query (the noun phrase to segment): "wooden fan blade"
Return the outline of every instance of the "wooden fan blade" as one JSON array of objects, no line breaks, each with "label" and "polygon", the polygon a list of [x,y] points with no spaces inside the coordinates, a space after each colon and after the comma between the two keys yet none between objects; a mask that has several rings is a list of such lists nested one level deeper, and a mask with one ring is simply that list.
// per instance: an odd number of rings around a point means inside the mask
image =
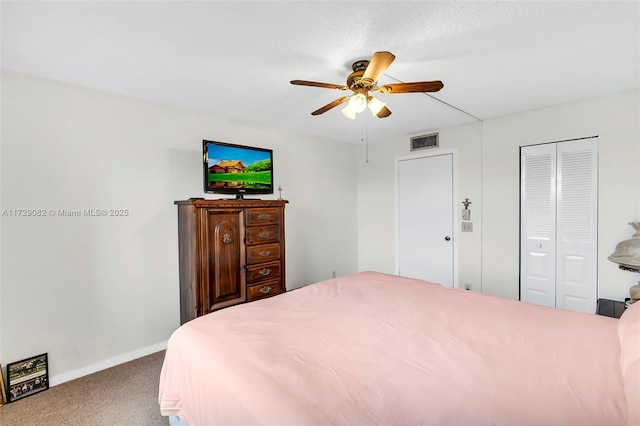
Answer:
[{"label": "wooden fan blade", "polygon": [[404,93],[427,92],[436,92],[443,88],[444,84],[440,81],[432,81],[428,82],[414,82],[406,83],[388,84],[381,87],[380,90],[381,93],[388,93],[392,94],[397,93]]},{"label": "wooden fan blade", "polygon": [[349,97],[344,97],[337,99],[330,103],[326,105],[311,113],[311,115],[319,115],[343,103],[349,100]]},{"label": "wooden fan blade", "polygon": [[385,105],[376,115],[377,115],[377,117],[382,118],[389,117],[387,116],[391,115],[391,112]]},{"label": "wooden fan blade", "polygon": [[334,89],[345,90],[349,89],[346,86],[342,85],[325,83],[309,81],[301,80],[294,80],[289,83],[296,85],[309,86],[316,87],[327,88]]},{"label": "wooden fan blade", "polygon": [[389,52],[382,51],[374,53],[374,54],[371,60],[362,76],[362,80],[365,80],[365,84],[372,84],[376,82],[382,74],[386,71],[389,66],[394,60],[395,56]]}]

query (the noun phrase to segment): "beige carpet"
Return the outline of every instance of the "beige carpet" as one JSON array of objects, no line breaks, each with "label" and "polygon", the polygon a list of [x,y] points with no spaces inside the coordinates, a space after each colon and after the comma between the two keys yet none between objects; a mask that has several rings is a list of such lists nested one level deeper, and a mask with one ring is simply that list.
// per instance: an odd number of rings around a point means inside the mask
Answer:
[{"label": "beige carpet", "polygon": [[53,387],[47,390],[5,405],[0,407],[0,425],[81,425],[85,426],[100,425],[118,426],[123,425],[168,425],[168,419],[160,415],[159,406],[157,401],[159,377],[164,355],[163,351]]}]

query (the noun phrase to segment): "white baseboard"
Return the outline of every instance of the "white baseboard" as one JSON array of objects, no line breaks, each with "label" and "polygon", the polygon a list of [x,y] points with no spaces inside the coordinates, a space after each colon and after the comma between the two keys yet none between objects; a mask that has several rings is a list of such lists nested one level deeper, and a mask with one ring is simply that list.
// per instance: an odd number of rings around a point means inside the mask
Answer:
[{"label": "white baseboard", "polygon": [[49,382],[50,386],[55,386],[63,383],[72,380],[112,367],[126,362],[152,354],[166,349],[167,345],[167,341],[159,343],[113,357],[91,365],[54,376],[49,378]]}]

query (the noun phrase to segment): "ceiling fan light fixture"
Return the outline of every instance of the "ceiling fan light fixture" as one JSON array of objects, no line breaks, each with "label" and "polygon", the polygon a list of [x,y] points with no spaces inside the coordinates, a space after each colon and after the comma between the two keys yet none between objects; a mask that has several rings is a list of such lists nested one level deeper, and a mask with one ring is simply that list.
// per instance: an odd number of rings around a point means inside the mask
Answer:
[{"label": "ceiling fan light fixture", "polygon": [[372,115],[376,116],[386,105],[385,103],[377,99],[372,96],[369,96],[368,106],[372,114]]},{"label": "ceiling fan light fixture", "polygon": [[341,110],[344,115],[348,118],[354,120],[355,120],[356,116],[356,112],[354,111],[348,105]]},{"label": "ceiling fan light fixture", "polygon": [[367,105],[367,100],[366,96],[362,93],[357,93],[351,96],[347,107],[356,113],[363,112]]}]

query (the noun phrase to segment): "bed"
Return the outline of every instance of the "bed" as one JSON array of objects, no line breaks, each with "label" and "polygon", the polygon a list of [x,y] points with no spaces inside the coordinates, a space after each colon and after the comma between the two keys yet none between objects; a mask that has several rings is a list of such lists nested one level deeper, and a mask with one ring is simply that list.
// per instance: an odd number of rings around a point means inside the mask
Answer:
[{"label": "bed", "polygon": [[624,425],[640,424],[640,304],[631,306],[620,319],[543,307],[381,273],[363,272],[299,288],[271,298],[225,309],[192,320],[175,331],[169,340],[160,379],[159,400],[162,415],[178,418],[189,426],[225,424],[318,425],[334,424],[355,425],[381,424],[390,425],[440,424],[445,425],[541,425],[545,424]]}]

